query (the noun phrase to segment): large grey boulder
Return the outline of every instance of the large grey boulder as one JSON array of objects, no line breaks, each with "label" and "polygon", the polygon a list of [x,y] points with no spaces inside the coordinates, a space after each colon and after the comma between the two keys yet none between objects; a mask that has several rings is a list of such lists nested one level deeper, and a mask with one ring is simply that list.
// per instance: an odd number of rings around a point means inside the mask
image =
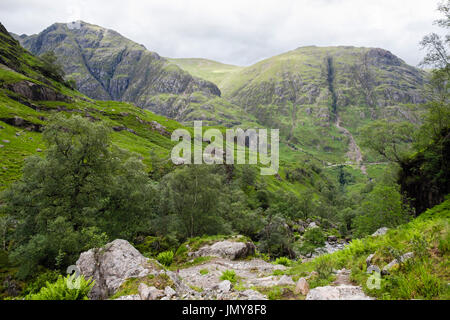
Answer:
[{"label": "large grey boulder", "polygon": [[191,254],[195,257],[206,256],[210,256],[221,257],[227,259],[233,260],[246,257],[250,255],[254,254],[256,248],[254,244],[250,242],[246,242],[234,241],[225,240],[225,241],[216,242],[216,243],[202,247],[197,251]]},{"label": "large grey boulder", "polygon": [[365,294],[360,286],[342,285],[340,286],[331,286],[317,287],[309,291],[306,297],[306,300],[374,300]]},{"label": "large grey boulder", "polygon": [[128,242],[124,240],[117,239],[101,248],[95,248],[81,254],[76,264],[81,274],[86,278],[91,278],[95,280],[95,284],[89,295],[90,299],[104,299],[115,293],[120,286],[126,279],[134,277],[143,277],[156,271],[147,261],[149,259],[146,258]]}]

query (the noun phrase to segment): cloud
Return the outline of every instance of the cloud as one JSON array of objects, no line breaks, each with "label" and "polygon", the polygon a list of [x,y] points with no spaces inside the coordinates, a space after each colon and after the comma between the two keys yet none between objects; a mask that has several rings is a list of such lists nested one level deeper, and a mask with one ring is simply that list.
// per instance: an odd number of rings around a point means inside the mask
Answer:
[{"label": "cloud", "polygon": [[2,15],[2,22],[8,30],[17,33],[33,34],[41,31],[55,22],[70,22],[78,19],[115,30],[134,41],[144,44],[148,49],[168,57],[202,57],[238,65],[248,65],[265,58],[306,45],[347,45],[386,48],[412,65],[417,65],[423,56],[418,44],[425,34],[438,31],[432,23],[438,16],[436,9],[438,0],[296,0],[229,0],[225,1],[205,0],[177,0],[125,1],[113,0],[107,1],[61,0],[57,2],[49,0],[2,0],[0,4]]}]

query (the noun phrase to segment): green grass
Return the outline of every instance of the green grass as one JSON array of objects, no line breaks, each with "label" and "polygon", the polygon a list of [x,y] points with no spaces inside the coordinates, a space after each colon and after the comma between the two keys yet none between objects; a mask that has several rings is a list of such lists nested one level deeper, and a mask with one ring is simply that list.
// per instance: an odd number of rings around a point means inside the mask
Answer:
[{"label": "green grass", "polygon": [[[395,229],[389,230],[385,236],[371,237],[355,240],[345,249],[332,254],[322,256],[306,263],[295,263],[286,273],[297,278],[308,275],[312,271],[322,271],[324,275],[316,279],[310,286],[325,285],[333,281],[332,275],[322,270],[333,268],[338,269],[345,268],[351,270],[351,280],[357,284],[361,285],[366,293],[379,299],[439,299],[446,300],[450,298],[450,294],[448,285],[450,278],[448,271],[449,263],[449,240],[450,198],[443,203],[427,211],[412,221]],[[392,252],[399,252],[403,254],[407,252],[414,252],[416,256],[392,271],[390,275],[382,277],[380,289],[371,289],[367,288],[366,259],[369,254],[376,253],[372,262],[382,268],[395,258]]]}]

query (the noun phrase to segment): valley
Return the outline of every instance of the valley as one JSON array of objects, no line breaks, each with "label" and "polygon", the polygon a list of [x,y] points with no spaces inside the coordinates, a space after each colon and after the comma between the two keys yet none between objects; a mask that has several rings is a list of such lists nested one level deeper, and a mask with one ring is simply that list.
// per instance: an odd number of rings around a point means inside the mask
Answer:
[{"label": "valley", "polygon": [[[202,58],[167,58],[111,29],[82,21],[55,23],[35,34],[14,34],[0,24],[0,295],[1,299],[34,300],[61,299],[146,300],[302,300],[449,299],[449,139],[448,65],[428,71],[408,64],[385,48],[344,46],[303,46],[243,67]],[[177,142],[171,135],[179,128],[189,133],[189,143],[195,142],[193,121],[202,121],[203,131],[214,128],[223,135],[227,129],[279,129],[279,170],[273,175],[259,175],[262,164],[196,164],[174,163],[170,154]],[[232,152],[250,156],[250,139],[245,139]],[[68,267],[76,267],[79,287],[74,289],[67,285],[75,276],[65,274]],[[199,138],[202,148],[210,147],[216,140]]]}]

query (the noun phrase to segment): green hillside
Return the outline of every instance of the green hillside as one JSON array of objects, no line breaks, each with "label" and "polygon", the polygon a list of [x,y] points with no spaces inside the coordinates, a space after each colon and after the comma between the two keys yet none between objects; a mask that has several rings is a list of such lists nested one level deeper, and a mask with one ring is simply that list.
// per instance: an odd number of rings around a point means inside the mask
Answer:
[{"label": "green hillside", "polygon": [[220,88],[223,82],[234,73],[235,73],[244,68],[239,66],[225,64],[211,60],[199,58],[168,58],[169,61],[177,65],[191,74],[197,77],[205,79],[214,83]]}]

